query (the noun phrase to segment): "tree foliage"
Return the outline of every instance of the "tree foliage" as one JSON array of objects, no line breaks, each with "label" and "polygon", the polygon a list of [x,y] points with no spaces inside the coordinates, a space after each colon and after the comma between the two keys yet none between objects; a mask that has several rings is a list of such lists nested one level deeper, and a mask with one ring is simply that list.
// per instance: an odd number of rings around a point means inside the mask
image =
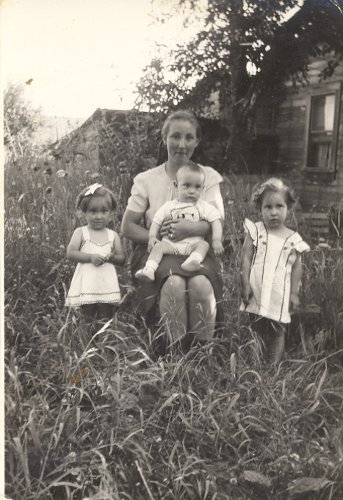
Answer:
[{"label": "tree foliage", "polygon": [[24,85],[17,83],[10,83],[4,93],[4,141],[6,153],[6,161],[12,161],[17,159],[34,150],[33,136],[34,132],[41,126],[41,115],[39,110],[34,108],[31,104],[26,101],[24,94]]},{"label": "tree foliage", "polygon": [[[251,137],[248,131],[252,129],[256,107],[262,95],[272,94],[286,78],[305,81],[310,57],[333,52],[322,77],[330,76],[343,54],[343,0],[306,0],[298,12],[287,20],[287,14],[299,4],[299,0],[207,0],[207,9],[203,19],[203,27],[189,43],[179,46],[170,53],[169,59],[155,59],[145,69],[138,87],[140,105],[144,104],[154,111],[166,112],[182,104],[199,113],[210,110],[214,96],[219,104],[220,117],[228,132],[228,156],[230,160],[230,168],[240,169]],[[185,10],[192,9],[197,2],[193,0],[178,0],[177,5]]]}]

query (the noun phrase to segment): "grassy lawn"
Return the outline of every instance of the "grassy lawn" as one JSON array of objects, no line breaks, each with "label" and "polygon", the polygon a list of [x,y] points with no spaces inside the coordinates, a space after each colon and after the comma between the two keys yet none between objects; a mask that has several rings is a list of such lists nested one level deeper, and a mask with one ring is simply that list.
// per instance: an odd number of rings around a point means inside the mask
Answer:
[{"label": "grassy lawn", "polygon": [[[302,330],[294,324],[288,337],[285,358],[277,370],[271,369],[261,358],[261,344],[238,312],[239,300],[238,272],[242,220],[248,211],[245,190],[232,206],[227,202],[226,238],[228,242],[224,262],[224,284],[225,326],[208,346],[193,348],[185,357],[175,352],[163,357],[158,356],[153,339],[164,333],[162,326],[153,332],[132,315],[134,300],[127,266],[121,272],[120,279],[127,299],[111,324],[101,331],[94,329],[94,342],[87,346],[80,345],[82,327],[76,314],[65,310],[64,299],[73,271],[65,256],[65,247],[77,222],[74,212],[75,198],[83,184],[95,182],[89,178],[58,177],[39,164],[35,170],[23,163],[6,169],[5,275],[6,297],[5,315],[6,337],[6,495],[14,500],[73,499],[111,500],[182,499],[226,500],[269,499],[343,499],[343,254],[341,250],[314,250],[305,257],[302,296],[302,311],[321,310],[301,316]],[[111,188],[112,179],[108,171],[96,179]],[[123,209],[122,205],[117,215],[116,229]]]}]

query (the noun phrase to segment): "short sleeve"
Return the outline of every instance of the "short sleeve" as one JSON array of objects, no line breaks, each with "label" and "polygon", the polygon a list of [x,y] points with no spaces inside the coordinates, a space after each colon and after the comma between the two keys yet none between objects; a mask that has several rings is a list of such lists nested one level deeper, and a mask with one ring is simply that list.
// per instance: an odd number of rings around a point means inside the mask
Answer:
[{"label": "short sleeve", "polygon": [[140,173],[134,178],[134,182],[131,191],[131,195],[128,200],[127,209],[135,212],[144,213],[149,206],[148,197],[148,191],[146,186],[144,173]]},{"label": "short sleeve", "polygon": [[305,241],[301,239],[301,240],[295,243],[294,247],[297,252],[301,253],[310,251],[310,247],[309,246]]},{"label": "short sleeve", "polygon": [[246,218],[244,221],[243,225],[245,233],[248,234],[251,238],[255,247],[257,244],[257,228],[254,222]]},{"label": "short sleeve", "polygon": [[204,194],[203,199],[207,202],[216,207],[220,214],[222,219],[224,219],[225,215],[224,205],[220,188],[220,184],[223,180],[222,176],[215,170],[211,167],[202,167],[205,173],[205,183]]},{"label": "short sleeve", "polygon": [[221,219],[221,215],[218,209],[209,203],[207,202],[202,202],[204,203],[201,215],[201,217],[209,222],[212,222],[218,219]]},{"label": "short sleeve", "polygon": [[211,167],[201,167],[204,169],[205,173],[205,191],[208,191],[213,187],[220,184],[223,180],[222,176],[214,169]]}]

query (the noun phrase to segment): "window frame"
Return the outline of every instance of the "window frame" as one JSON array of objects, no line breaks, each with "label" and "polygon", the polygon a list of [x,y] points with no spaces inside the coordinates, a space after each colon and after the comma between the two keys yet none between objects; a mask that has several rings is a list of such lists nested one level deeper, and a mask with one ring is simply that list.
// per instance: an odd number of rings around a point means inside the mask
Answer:
[{"label": "window frame", "polygon": [[[305,150],[305,171],[316,173],[335,173],[337,170],[337,156],[338,144],[339,122],[340,110],[341,90],[342,82],[335,82],[314,90],[307,96],[306,103]],[[326,96],[329,95],[335,95],[334,115],[333,126],[331,141],[331,153],[330,164],[328,168],[320,168],[309,165],[309,153],[311,126],[312,98],[320,96]]]}]

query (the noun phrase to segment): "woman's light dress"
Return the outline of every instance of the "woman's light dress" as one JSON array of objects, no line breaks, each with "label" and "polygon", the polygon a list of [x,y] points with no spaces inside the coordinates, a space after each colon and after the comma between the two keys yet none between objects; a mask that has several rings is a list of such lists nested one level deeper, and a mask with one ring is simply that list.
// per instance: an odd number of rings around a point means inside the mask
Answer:
[{"label": "woman's light dress", "polygon": [[[78,263],[76,267],[66,301],[67,306],[77,307],[85,304],[104,303],[118,303],[121,299],[121,295],[116,270],[112,263],[107,262],[99,266],[89,263]],[[95,254],[106,256],[110,254],[112,249],[115,232],[106,228],[108,238],[106,242],[101,244],[91,240],[87,225],[82,228],[82,245],[80,250],[82,253]]]},{"label": "woman's light dress", "polygon": [[245,218],[244,225],[244,229],[250,236],[253,242],[254,250],[250,274],[250,285],[254,294],[247,305],[241,304],[240,310],[252,313],[283,323],[289,323],[291,319],[289,310],[290,296],[291,275],[292,267],[296,259],[296,252],[301,253],[311,249],[296,231],[284,238],[268,233],[268,232],[263,222],[253,222]]}]

